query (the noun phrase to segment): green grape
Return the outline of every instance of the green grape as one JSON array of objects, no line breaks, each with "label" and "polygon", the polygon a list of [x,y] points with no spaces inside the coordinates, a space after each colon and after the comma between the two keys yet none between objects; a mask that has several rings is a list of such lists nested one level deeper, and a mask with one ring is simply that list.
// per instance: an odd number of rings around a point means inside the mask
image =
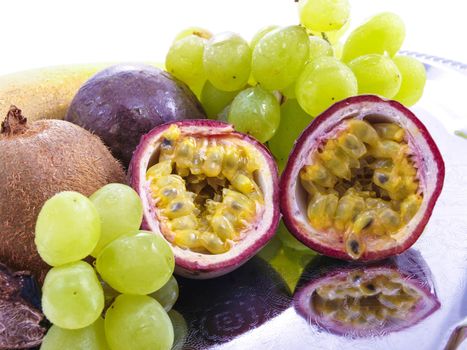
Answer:
[{"label": "green grape", "polygon": [[324,39],[328,42],[333,45],[337,43],[342,36],[343,36],[350,26],[350,20],[347,20],[344,26],[337,30],[324,32],[308,30],[308,32],[314,36],[316,36],[320,37]]},{"label": "green grape", "polygon": [[166,56],[165,65],[166,69],[177,78],[184,82],[196,93],[200,92],[206,80],[206,75],[203,63],[203,57],[205,49],[206,39],[195,35],[190,35],[174,42],[170,48]]},{"label": "green grape", "polygon": [[348,0],[299,0],[299,7],[300,23],[310,30],[321,32],[327,32],[337,30],[343,27],[349,18],[350,12],[350,5]]},{"label": "green grape", "polygon": [[338,101],[357,94],[358,90],[357,81],[352,71],[344,64],[335,58],[331,57],[323,56],[308,63],[301,74],[296,83],[296,96],[298,102],[305,112],[315,117],[333,104]]},{"label": "green grape", "polygon": [[340,60],[342,57],[343,50],[343,46],[342,42],[338,42],[334,44],[333,45],[334,57]]},{"label": "green grape", "polygon": [[288,86],[294,82],[300,73],[309,57],[309,40],[305,29],[299,26],[290,26],[271,31],[258,42],[253,52],[251,65],[253,78],[264,88],[268,90],[279,90]]},{"label": "green grape", "polygon": [[294,99],[296,98],[295,93],[295,82],[290,85],[280,90],[280,91],[282,94],[283,95],[289,99]]},{"label": "green grape", "polygon": [[258,43],[265,35],[278,28],[280,28],[276,25],[269,25],[271,26],[267,26],[261,29],[255,34],[250,42],[250,47],[252,52]]},{"label": "green grape", "polygon": [[130,187],[122,184],[115,183],[106,185],[90,196],[91,200],[99,213],[101,221],[101,235],[99,241],[91,255],[96,258],[102,248],[115,239],[122,235],[137,231],[140,227],[143,215],[143,209],[141,200],[137,193]]},{"label": "green grape", "polygon": [[171,276],[167,283],[161,288],[155,292],[150,294],[149,296],[157,300],[163,307],[167,312],[171,309],[177,300],[179,293],[179,289],[178,284],[175,278]]},{"label": "green grape", "polygon": [[[254,49],[259,41],[267,34],[272,31],[278,28],[280,28],[276,25],[271,25],[261,29],[255,34],[250,42],[250,47],[252,54],[254,50]],[[248,82],[249,85],[253,86],[257,84],[257,82],[254,78],[251,72],[250,75]]]},{"label": "green grape", "polygon": [[273,137],[268,142],[269,148],[275,157],[281,170],[285,166],[294,143],[303,130],[310,124],[313,118],[310,116],[303,110],[295,99],[288,99],[281,107],[281,122],[278,129]]},{"label": "green grape", "polygon": [[246,41],[237,34],[228,32],[214,35],[207,43],[203,55],[204,67],[208,80],[217,88],[224,91],[235,91],[240,89],[245,86],[250,75],[251,67],[251,51]]},{"label": "green grape", "polygon": [[177,34],[174,40],[174,42],[178,40],[182,39],[191,35],[194,35],[204,39],[209,39],[212,37],[212,33],[208,30],[200,27],[190,27],[186,29],[185,29]]},{"label": "green grape", "polygon": [[102,249],[96,260],[96,268],[103,280],[116,290],[122,293],[135,294],[143,295],[152,293],[159,289],[170,279],[174,269],[174,257],[170,246],[160,235],[149,232],[142,231],[134,235],[123,236],[115,240]]},{"label": "green grape", "polygon": [[42,342],[40,350],[110,350],[105,337],[104,320],[100,316],[94,323],[84,328],[71,330],[69,329],[64,329],[54,325],[49,329]]},{"label": "green grape", "polygon": [[424,65],[416,59],[408,56],[396,56],[392,59],[398,68],[402,78],[401,85],[398,93],[392,98],[408,106],[412,106],[420,99],[423,94],[424,87],[426,82],[426,73]]},{"label": "green grape", "polygon": [[178,312],[172,309],[167,313],[172,323],[174,330],[174,340],[172,350],[183,350],[185,343],[188,333],[188,329],[187,324],[184,317]]},{"label": "green grape", "polygon": [[211,82],[206,81],[201,94],[201,102],[204,109],[207,115],[211,119],[217,119],[218,115],[229,105],[238,93],[240,91],[224,91],[220,90],[213,86]]},{"label": "green grape", "polygon": [[101,225],[99,215],[92,202],[86,197],[76,192],[66,191],[57,194],[45,202],[38,216],[35,229],[35,243],[40,256],[48,265],[57,266],[83,259],[91,253],[95,247],[100,237],[101,231]]},{"label": "green grape", "polygon": [[310,251],[310,248],[309,248],[296,239],[288,230],[282,220],[281,220],[277,231],[276,234],[282,243],[289,248],[290,248],[297,251]]},{"label": "green grape", "polygon": [[311,36],[309,37],[310,45],[310,52],[309,59],[310,61],[319,57],[326,56],[333,56],[333,49],[330,43],[322,38],[317,36]]},{"label": "green grape", "polygon": [[405,27],[403,21],[397,14],[387,12],[376,15],[350,33],[348,38],[344,45],[343,49],[342,60],[348,62],[360,56],[371,53],[382,54],[387,54],[393,57],[401,47],[405,37]]},{"label": "green grape", "polygon": [[42,305],[45,316],[54,324],[62,328],[71,329],[79,329],[91,325],[99,317],[103,310],[104,306],[104,296],[102,287],[93,268],[87,262],[79,261],[53,268],[47,273],[42,290]]},{"label": "green grape", "polygon": [[236,96],[231,105],[228,115],[228,122],[234,125],[237,130],[251,135],[263,143],[269,140],[275,134],[280,122],[280,106],[275,96],[271,93],[263,89],[259,86],[245,89]]},{"label": "green grape", "polygon": [[155,300],[147,296],[123,294],[117,297],[113,304],[107,311],[105,319],[105,331],[107,340],[112,350],[126,350],[130,349],[145,350],[170,350],[173,343],[174,337],[174,330],[170,319],[163,307]]},{"label": "green grape", "polygon": [[399,90],[401,83],[401,75],[396,65],[389,57],[377,54],[369,54],[357,58],[351,61],[349,65],[357,79],[358,85],[358,90],[359,94],[376,94],[388,98],[392,98]]}]

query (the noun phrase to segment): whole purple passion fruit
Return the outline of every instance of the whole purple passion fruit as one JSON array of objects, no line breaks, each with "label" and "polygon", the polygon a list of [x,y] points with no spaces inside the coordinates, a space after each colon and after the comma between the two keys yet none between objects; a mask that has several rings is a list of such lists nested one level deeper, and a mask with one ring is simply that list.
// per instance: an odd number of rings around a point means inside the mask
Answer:
[{"label": "whole purple passion fruit", "polygon": [[72,101],[65,119],[81,126],[98,135],[111,150],[114,156],[127,167],[134,150],[143,135],[156,126],[168,122],[186,119],[198,119],[206,117],[201,105],[194,95],[185,84],[166,72],[153,66],[141,64],[120,64],[108,68],[98,73],[92,77],[81,87]]},{"label": "whole purple passion fruit", "polygon": [[365,265],[358,263],[347,263],[323,257],[309,265],[303,274],[297,290],[294,296],[294,306],[298,313],[311,323],[330,332],[351,337],[366,337],[377,336],[398,331],[413,326],[433,313],[441,306],[437,297],[428,267],[418,252],[410,250],[403,254],[384,261]]},{"label": "whole purple passion fruit", "polygon": [[218,276],[233,270],[248,260],[273,237],[279,221],[278,175],[276,165],[269,151],[259,142],[247,135],[235,131],[230,124],[209,120],[189,120],[162,125],[155,128],[143,137],[133,156],[129,170],[131,184],[141,197],[144,210],[143,227],[163,236],[172,246],[175,257],[177,273],[191,278],[208,278]]},{"label": "whole purple passion fruit", "polygon": [[420,236],[430,217],[443,185],[445,171],[442,157],[434,141],[426,128],[414,114],[398,102],[385,100],[371,95],[363,95],[349,98],[335,104],[318,117],[305,129],[294,146],[281,179],[281,210],[285,224],[294,235],[307,246],[323,254],[340,259],[366,261],[377,260],[401,253],[410,247]]}]

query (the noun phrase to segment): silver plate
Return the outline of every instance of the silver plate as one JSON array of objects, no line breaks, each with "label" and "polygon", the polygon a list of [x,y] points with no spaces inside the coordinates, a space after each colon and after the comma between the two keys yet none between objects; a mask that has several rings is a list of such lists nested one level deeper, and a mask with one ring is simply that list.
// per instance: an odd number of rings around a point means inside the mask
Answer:
[{"label": "silver plate", "polygon": [[361,337],[336,335],[300,316],[293,306],[294,285],[309,258],[295,256],[296,266],[286,264],[281,269],[278,255],[282,249],[278,240],[273,241],[261,255],[272,263],[275,267],[256,257],[237,271],[218,279],[207,281],[189,281],[180,279],[180,297],[174,309],[185,315],[185,322],[177,323],[176,330],[179,340],[175,348],[194,349],[206,348],[225,349],[388,349],[444,349],[451,333],[467,316],[467,140],[455,134],[460,131],[467,134],[467,65],[417,53],[405,52],[418,57],[427,67],[427,83],[424,95],[420,102],[412,109],[427,127],[436,141],[444,158],[446,166],[446,176],[444,188],[429,222],[423,234],[413,247],[412,252],[419,254],[431,271],[432,277],[430,288],[434,288],[441,306],[437,311],[414,325],[397,332],[380,332],[370,337]]}]

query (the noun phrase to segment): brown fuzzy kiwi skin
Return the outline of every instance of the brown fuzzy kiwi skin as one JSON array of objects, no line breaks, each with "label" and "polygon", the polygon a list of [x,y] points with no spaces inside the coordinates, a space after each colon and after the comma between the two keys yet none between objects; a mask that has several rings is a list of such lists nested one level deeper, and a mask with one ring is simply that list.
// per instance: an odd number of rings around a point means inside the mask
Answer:
[{"label": "brown fuzzy kiwi skin", "polygon": [[42,282],[49,267],[38,255],[34,242],[34,232],[36,219],[44,202],[58,192],[67,190],[76,191],[88,196],[107,183],[126,183],[125,174],[121,165],[111,154],[99,138],[78,126],[62,120],[39,120],[28,125],[19,133],[0,133],[0,261],[14,270],[29,270]]}]

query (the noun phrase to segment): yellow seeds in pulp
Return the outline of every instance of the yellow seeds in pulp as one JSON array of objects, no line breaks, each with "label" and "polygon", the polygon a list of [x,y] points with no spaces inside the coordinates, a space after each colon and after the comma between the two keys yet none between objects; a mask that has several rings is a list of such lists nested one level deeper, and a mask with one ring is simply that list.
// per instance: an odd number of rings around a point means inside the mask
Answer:
[{"label": "yellow seeds in pulp", "polygon": [[214,146],[207,149],[206,154],[206,158],[203,165],[203,170],[205,175],[209,177],[217,177],[220,173],[222,169],[223,151],[222,147]]},{"label": "yellow seeds in pulp", "polygon": [[163,138],[159,145],[159,158],[147,171],[146,176],[156,208],[156,214],[161,224],[161,230],[174,245],[206,254],[222,254],[229,250],[233,241],[241,240],[256,221],[261,212],[257,210],[264,204],[263,195],[256,181],[256,171],[260,168],[255,152],[229,140],[210,140],[202,136],[181,135],[180,129],[173,125],[163,134]]},{"label": "yellow seeds in pulp", "polygon": [[329,188],[333,188],[337,180],[335,176],[325,167],[319,162],[313,163],[315,164],[305,166],[301,171],[300,177],[304,181],[311,181],[321,186]]},{"label": "yellow seeds in pulp", "polygon": [[376,239],[389,245],[396,241],[391,236],[413,217],[419,209],[423,198],[419,191],[419,181],[417,177],[417,169],[406,141],[404,129],[394,123],[372,123],[365,120],[349,119],[343,121],[336,134],[322,143],[310,156],[309,163],[303,166],[299,174],[301,184],[308,195],[307,217],[311,225],[317,229],[328,230],[341,236],[346,252],[354,259],[360,258],[364,253],[369,241]]},{"label": "yellow seeds in pulp", "polygon": [[395,141],[399,143],[403,141],[405,134],[404,130],[399,126],[395,124],[391,123],[378,123],[373,125],[373,126],[380,137],[384,139]]},{"label": "yellow seeds in pulp", "polygon": [[164,161],[154,165],[150,168],[149,169],[146,174],[147,179],[156,179],[162,176],[170,175],[172,172],[172,166],[171,161]]}]

